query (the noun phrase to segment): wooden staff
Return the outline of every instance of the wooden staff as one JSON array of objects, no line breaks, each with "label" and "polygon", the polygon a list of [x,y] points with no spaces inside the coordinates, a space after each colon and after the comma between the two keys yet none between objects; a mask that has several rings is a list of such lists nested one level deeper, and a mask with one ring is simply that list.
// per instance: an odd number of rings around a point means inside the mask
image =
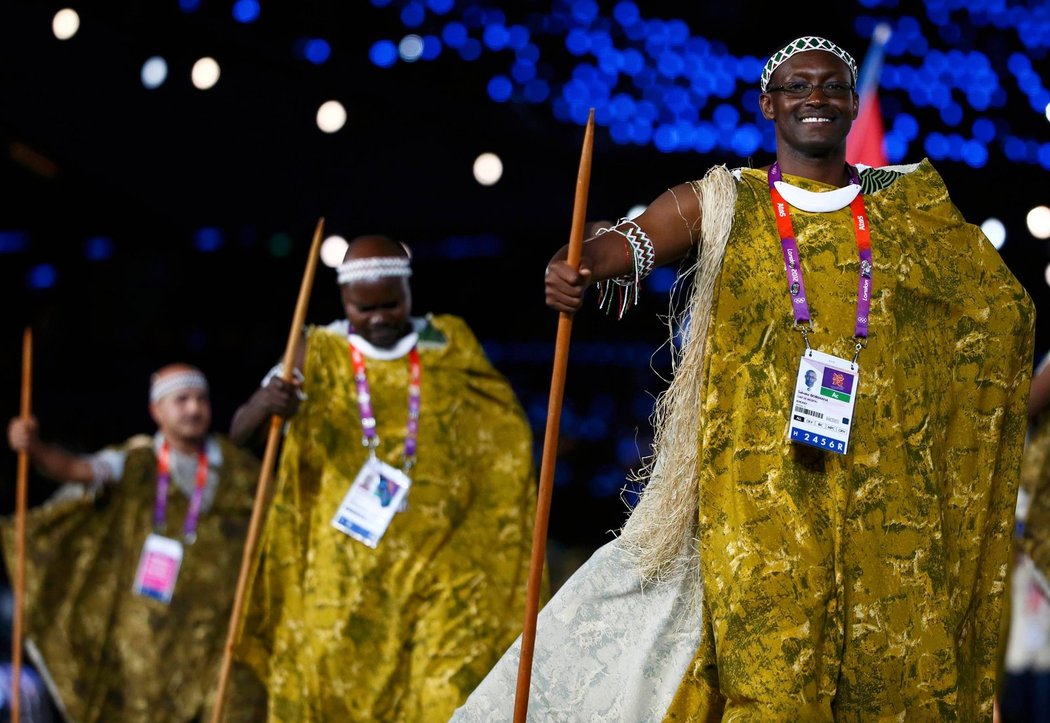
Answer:
[{"label": "wooden staff", "polygon": [[[232,659],[251,566],[254,558],[264,514],[264,508],[269,496],[269,490],[284,418],[277,415],[272,415],[249,527],[245,543],[236,591],[232,609],[211,723],[220,723],[224,709],[225,695],[232,664]],[[319,255],[319,250],[324,230],[324,219],[320,218],[316,227],[296,306],[283,360],[282,380],[292,382],[295,362],[295,353],[301,337]]]},{"label": "wooden staff", "polygon": [[[573,316],[566,312],[560,312],[557,332],[545,434],[534,528],[525,614],[515,698],[514,723],[525,723],[528,706],[537,619],[544,561],[564,389]],[[595,109],[591,108],[587,122],[577,180],[567,263],[575,269],[579,268],[590,178]]]},{"label": "wooden staff", "polygon": [[[21,702],[20,694],[25,587],[25,533],[27,498],[27,483],[29,463],[29,455],[27,450],[20,450],[17,454],[16,512],[16,566],[14,582],[14,601],[12,645],[11,696],[11,723],[19,723]],[[26,327],[23,336],[23,357],[20,416],[22,420],[28,420],[31,415],[32,363],[32,333],[30,327]]]}]

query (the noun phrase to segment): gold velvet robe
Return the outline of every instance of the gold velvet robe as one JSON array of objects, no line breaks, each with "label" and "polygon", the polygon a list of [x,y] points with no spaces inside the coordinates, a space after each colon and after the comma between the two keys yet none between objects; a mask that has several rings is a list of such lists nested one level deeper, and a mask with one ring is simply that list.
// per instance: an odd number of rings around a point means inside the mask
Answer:
[{"label": "gold velvet robe", "polygon": [[[278,481],[249,595],[238,655],[254,667],[268,686],[271,721],[444,721],[477,684],[521,629],[535,499],[530,428],[508,383],[491,366],[465,323],[454,316],[437,316],[419,336],[422,383],[417,456],[406,510],[397,514],[375,550],[331,527],[332,516],[366,459],[347,337],[317,327],[309,330],[304,389],[308,396],[289,424],[279,465]],[[388,361],[365,359],[379,438],[378,456],[392,466],[401,467],[407,415],[408,361],[404,358]]]},{"label": "gold velvet robe", "polygon": [[[258,473],[258,463],[252,456],[219,437],[223,462],[213,504],[199,519],[196,543],[184,547],[184,557],[170,605],[134,594],[131,588],[143,545],[151,530],[158,468],[150,437],[129,446],[122,480],[102,487],[94,497],[60,501],[31,510],[26,523],[26,641],[39,651],[66,715],[78,723],[186,723],[207,715],[213,699]],[[249,671],[237,668],[234,678],[238,696],[227,701],[228,721],[255,721],[264,715],[265,697]],[[190,500],[172,483],[168,495],[168,535],[181,528]],[[14,526],[9,518],[4,525],[4,553],[9,572],[14,570]]]},{"label": "gold velvet robe", "polygon": [[[860,383],[848,456],[836,455],[789,443],[786,428],[803,341],[793,323],[765,171],[743,169],[732,230],[716,289],[705,356],[699,437],[700,553],[704,587],[704,639],[667,715],[672,720],[799,721],[828,720],[990,720],[995,683],[996,651],[1031,370],[1034,313],[1030,299],[977,228],[965,223],[935,170],[925,161],[905,176],[872,169],[864,178],[874,263],[870,342],[859,358]],[[815,332],[810,336],[815,349],[851,359],[858,278],[857,247],[848,208],[832,213],[792,212]],[[830,187],[789,176],[789,182],[817,192]]]}]

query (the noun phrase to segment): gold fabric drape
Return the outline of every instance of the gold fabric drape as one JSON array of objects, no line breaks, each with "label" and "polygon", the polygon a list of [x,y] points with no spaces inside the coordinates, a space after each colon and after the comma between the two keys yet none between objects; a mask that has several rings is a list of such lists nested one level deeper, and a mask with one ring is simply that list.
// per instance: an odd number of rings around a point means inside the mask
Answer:
[{"label": "gold fabric drape", "polygon": [[[249,592],[238,655],[255,668],[268,685],[271,721],[446,721],[521,630],[535,499],[530,428],[506,380],[493,369],[464,321],[452,316],[436,316],[419,336],[422,382],[417,461],[405,511],[397,514],[375,550],[331,527],[331,518],[366,458],[346,336],[318,328],[310,329],[304,375],[307,398],[289,424],[278,469],[278,483]],[[401,467],[407,415],[408,362],[404,359],[365,360],[379,439],[378,456],[393,466]]]},{"label": "gold fabric drape", "polygon": [[[907,714],[909,720],[990,720],[995,684],[996,650],[1023,437],[1032,354],[1034,311],[1027,295],[977,228],[965,223],[932,165],[926,162],[865,195],[875,265],[870,344],[860,357],[860,384],[849,455],[839,456],[788,443],[787,422],[803,342],[793,323],[765,171],[743,169],[734,222],[716,292],[706,351],[699,435],[700,553],[705,590],[703,643],[668,712],[668,720],[881,720]],[[826,214],[792,210],[815,330],[813,348],[851,359],[859,261],[849,208]],[[830,187],[788,176],[793,184],[818,192]]]}]

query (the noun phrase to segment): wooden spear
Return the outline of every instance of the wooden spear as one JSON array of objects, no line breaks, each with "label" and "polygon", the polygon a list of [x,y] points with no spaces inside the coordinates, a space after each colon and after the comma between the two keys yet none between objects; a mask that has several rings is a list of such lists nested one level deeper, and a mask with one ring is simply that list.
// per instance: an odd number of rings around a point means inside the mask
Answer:
[{"label": "wooden spear", "polygon": [[[558,323],[541,468],[528,583],[526,605],[515,699],[514,723],[524,723],[527,714],[538,611],[544,561],[564,389],[573,316],[566,312],[560,312]],[[594,111],[592,107],[587,121],[576,186],[574,207],[567,259],[568,265],[578,269],[582,252],[583,236],[590,176],[594,126]]]},{"label": "wooden spear", "polygon": [[[29,458],[28,450],[20,450],[17,455],[16,512],[16,566],[14,584],[14,603],[12,643],[11,696],[11,722],[16,723],[20,722],[22,653],[25,587],[25,569],[26,565],[25,536]],[[30,327],[26,327],[23,335],[22,378],[20,415],[22,420],[28,420],[31,415],[32,363],[32,333]]]},{"label": "wooden spear", "polygon": [[[211,723],[220,723],[223,714],[226,690],[232,665],[232,659],[250,571],[254,559],[264,515],[264,509],[269,496],[272,473],[275,464],[283,418],[277,415],[272,415],[249,527],[244,547],[238,581],[229,624]],[[320,218],[316,227],[295,309],[284,356],[282,379],[286,382],[292,382],[295,362],[295,354],[302,332],[316,269],[320,246],[324,231],[324,219]]]}]

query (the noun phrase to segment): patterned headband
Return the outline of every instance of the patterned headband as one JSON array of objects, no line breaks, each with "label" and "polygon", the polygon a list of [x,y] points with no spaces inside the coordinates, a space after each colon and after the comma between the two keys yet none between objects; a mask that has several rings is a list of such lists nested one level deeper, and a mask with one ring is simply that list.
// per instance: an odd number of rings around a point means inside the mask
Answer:
[{"label": "patterned headband", "polygon": [[208,392],[208,383],[203,373],[195,370],[187,370],[163,375],[152,382],[150,390],[150,402],[155,403],[164,397],[181,390],[188,389],[195,389]]},{"label": "patterned headband", "polygon": [[410,259],[406,257],[370,257],[345,261],[337,268],[338,275],[337,279],[340,285],[354,283],[360,281],[373,281],[385,278],[406,278],[411,276]]},{"label": "patterned headband", "polygon": [[856,85],[857,79],[857,66],[853,57],[847,52],[831,41],[823,38],[812,36],[807,36],[795,40],[772,55],[764,66],[760,82],[760,88],[762,92],[766,92],[773,73],[780,65],[796,54],[809,51],[818,50],[830,53],[838,57],[849,67],[853,84]]}]

